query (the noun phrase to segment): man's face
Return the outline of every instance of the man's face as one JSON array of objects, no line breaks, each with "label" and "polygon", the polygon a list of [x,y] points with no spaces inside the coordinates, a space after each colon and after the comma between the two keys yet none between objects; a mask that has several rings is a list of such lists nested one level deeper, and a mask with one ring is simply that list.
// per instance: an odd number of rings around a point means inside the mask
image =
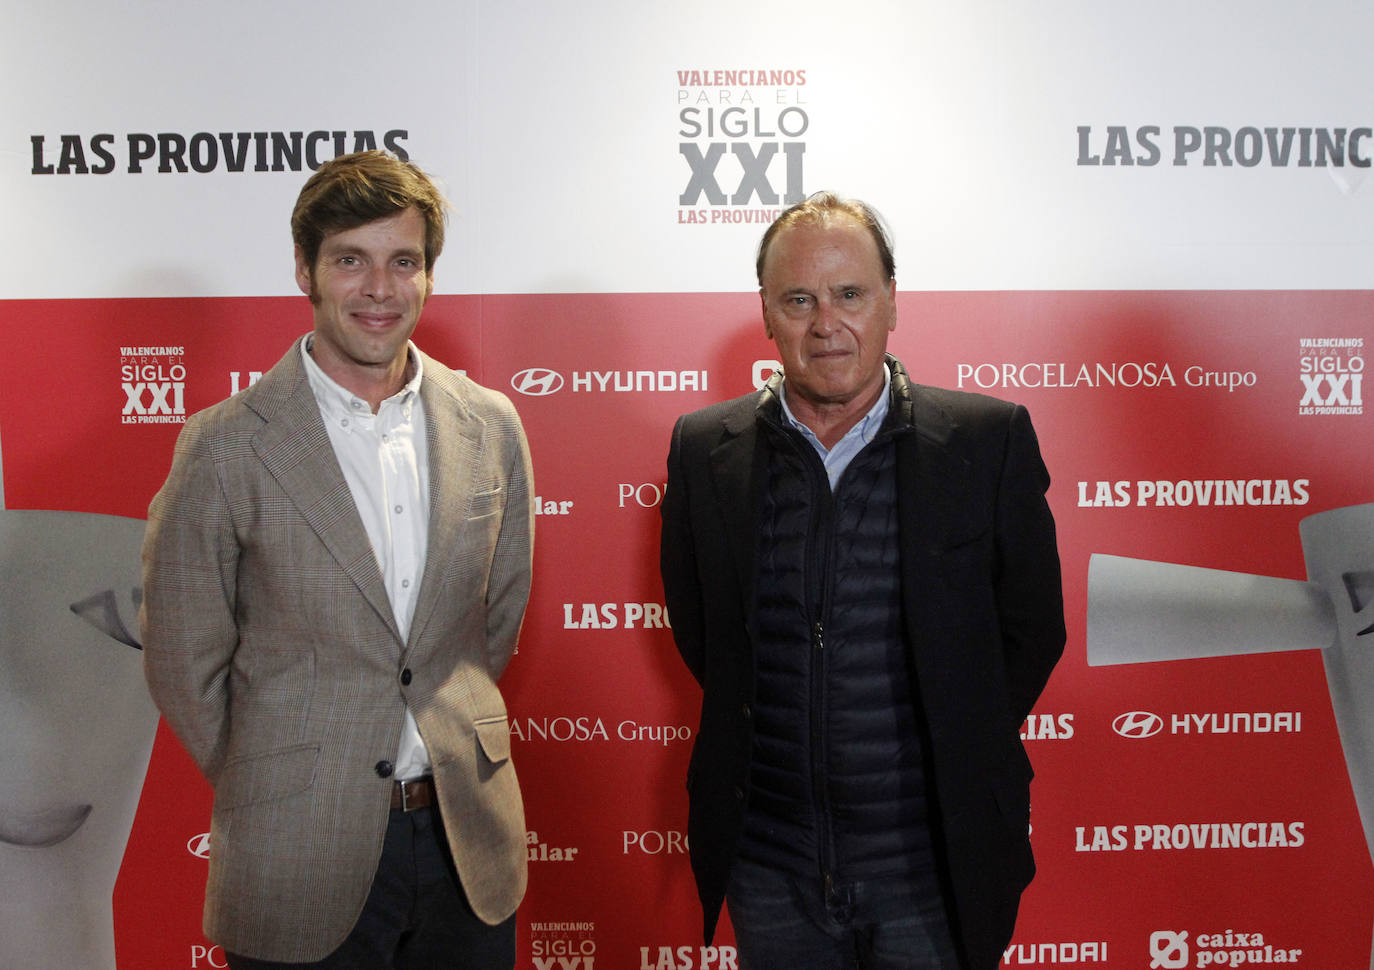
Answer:
[{"label": "man's face", "polygon": [[314,357],[324,371],[349,389],[348,374],[367,373],[404,363],[407,344],[432,288],[432,276],[425,264],[425,224],[422,216],[413,206],[402,212],[327,236],[322,242],[315,267],[308,266],[298,248],[296,255],[296,276],[299,287],[314,303]]},{"label": "man's face", "polygon": [[813,405],[842,405],[876,396],[883,380],[882,366],[888,335],[896,326],[895,280],[885,279],[876,243],[869,232],[854,218],[841,214],[820,225],[797,224],[778,231],[766,255],[760,293],[767,336],[775,342],[783,367],[788,392]]}]

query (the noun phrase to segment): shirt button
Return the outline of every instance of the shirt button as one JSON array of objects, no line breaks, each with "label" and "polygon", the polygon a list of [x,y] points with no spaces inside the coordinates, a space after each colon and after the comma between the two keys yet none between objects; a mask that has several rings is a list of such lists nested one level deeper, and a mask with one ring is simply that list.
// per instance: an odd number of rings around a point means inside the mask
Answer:
[{"label": "shirt button", "polygon": [[402,506],[398,503],[394,508],[395,514],[401,514],[403,510]]},{"label": "shirt button", "polygon": [[402,588],[408,589],[410,584],[410,579],[402,579],[401,584]]},{"label": "shirt button", "polygon": [[409,685],[412,681],[412,673],[410,669],[406,667],[401,674],[401,681],[402,685]]},{"label": "shirt button", "polygon": [[391,761],[383,760],[376,763],[374,769],[377,775],[382,778],[388,778],[394,773],[394,766]]}]

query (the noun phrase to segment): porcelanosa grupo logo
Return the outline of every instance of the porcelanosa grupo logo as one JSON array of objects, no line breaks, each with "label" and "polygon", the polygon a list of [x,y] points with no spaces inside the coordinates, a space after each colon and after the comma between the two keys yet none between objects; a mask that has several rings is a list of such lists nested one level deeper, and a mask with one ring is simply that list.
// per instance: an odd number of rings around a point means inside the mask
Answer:
[{"label": "porcelanosa grupo logo", "polygon": [[122,424],[183,424],[186,419],[185,394],[187,370],[185,364],[185,348],[178,346],[120,346],[119,351],[121,385],[124,397],[121,418]]},{"label": "porcelanosa grupo logo", "polygon": [[711,67],[676,70],[677,135],[683,186],[678,197],[677,223],[698,225],[747,223],[770,224],[784,208],[804,199],[805,136],[810,127],[807,68],[783,66],[741,69]]},{"label": "porcelanosa grupo logo", "polygon": [[1362,384],[1364,374],[1363,337],[1308,337],[1299,339],[1299,360],[1298,373],[1301,389],[1298,411],[1300,415],[1359,415],[1363,413]]}]

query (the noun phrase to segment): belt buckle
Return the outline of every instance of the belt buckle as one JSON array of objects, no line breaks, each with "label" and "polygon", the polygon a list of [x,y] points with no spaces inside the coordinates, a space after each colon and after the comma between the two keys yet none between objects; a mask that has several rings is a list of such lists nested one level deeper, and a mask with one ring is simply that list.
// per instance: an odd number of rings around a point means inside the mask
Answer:
[{"label": "belt buckle", "polygon": [[410,782],[406,780],[402,780],[398,782],[400,787],[401,801],[401,810],[407,814],[410,810],[408,799],[408,790]]}]

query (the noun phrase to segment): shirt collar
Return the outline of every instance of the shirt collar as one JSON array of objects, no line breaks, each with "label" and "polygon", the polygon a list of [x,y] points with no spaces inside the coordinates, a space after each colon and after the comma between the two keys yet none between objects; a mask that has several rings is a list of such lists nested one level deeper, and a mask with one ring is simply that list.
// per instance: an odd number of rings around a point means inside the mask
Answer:
[{"label": "shirt collar", "polygon": [[[308,380],[318,404],[327,415],[335,417],[371,415],[371,408],[368,402],[344,388],[326,374],[310,353],[314,337],[312,332],[301,341],[301,353]],[[395,394],[382,402],[383,408],[392,403],[408,406],[418,393],[423,375],[422,361],[413,342],[407,341],[408,362],[415,369],[411,379]]]},{"label": "shirt collar", "polygon": [[[890,410],[890,392],[892,376],[890,367],[885,361],[883,365],[884,373],[884,389],[868,412],[843,436],[842,441],[856,437],[860,438],[863,444],[869,443],[877,434]],[[795,417],[788,404],[785,379],[778,385],[778,396],[785,420],[815,444],[819,446],[819,440],[811,429]]]}]

